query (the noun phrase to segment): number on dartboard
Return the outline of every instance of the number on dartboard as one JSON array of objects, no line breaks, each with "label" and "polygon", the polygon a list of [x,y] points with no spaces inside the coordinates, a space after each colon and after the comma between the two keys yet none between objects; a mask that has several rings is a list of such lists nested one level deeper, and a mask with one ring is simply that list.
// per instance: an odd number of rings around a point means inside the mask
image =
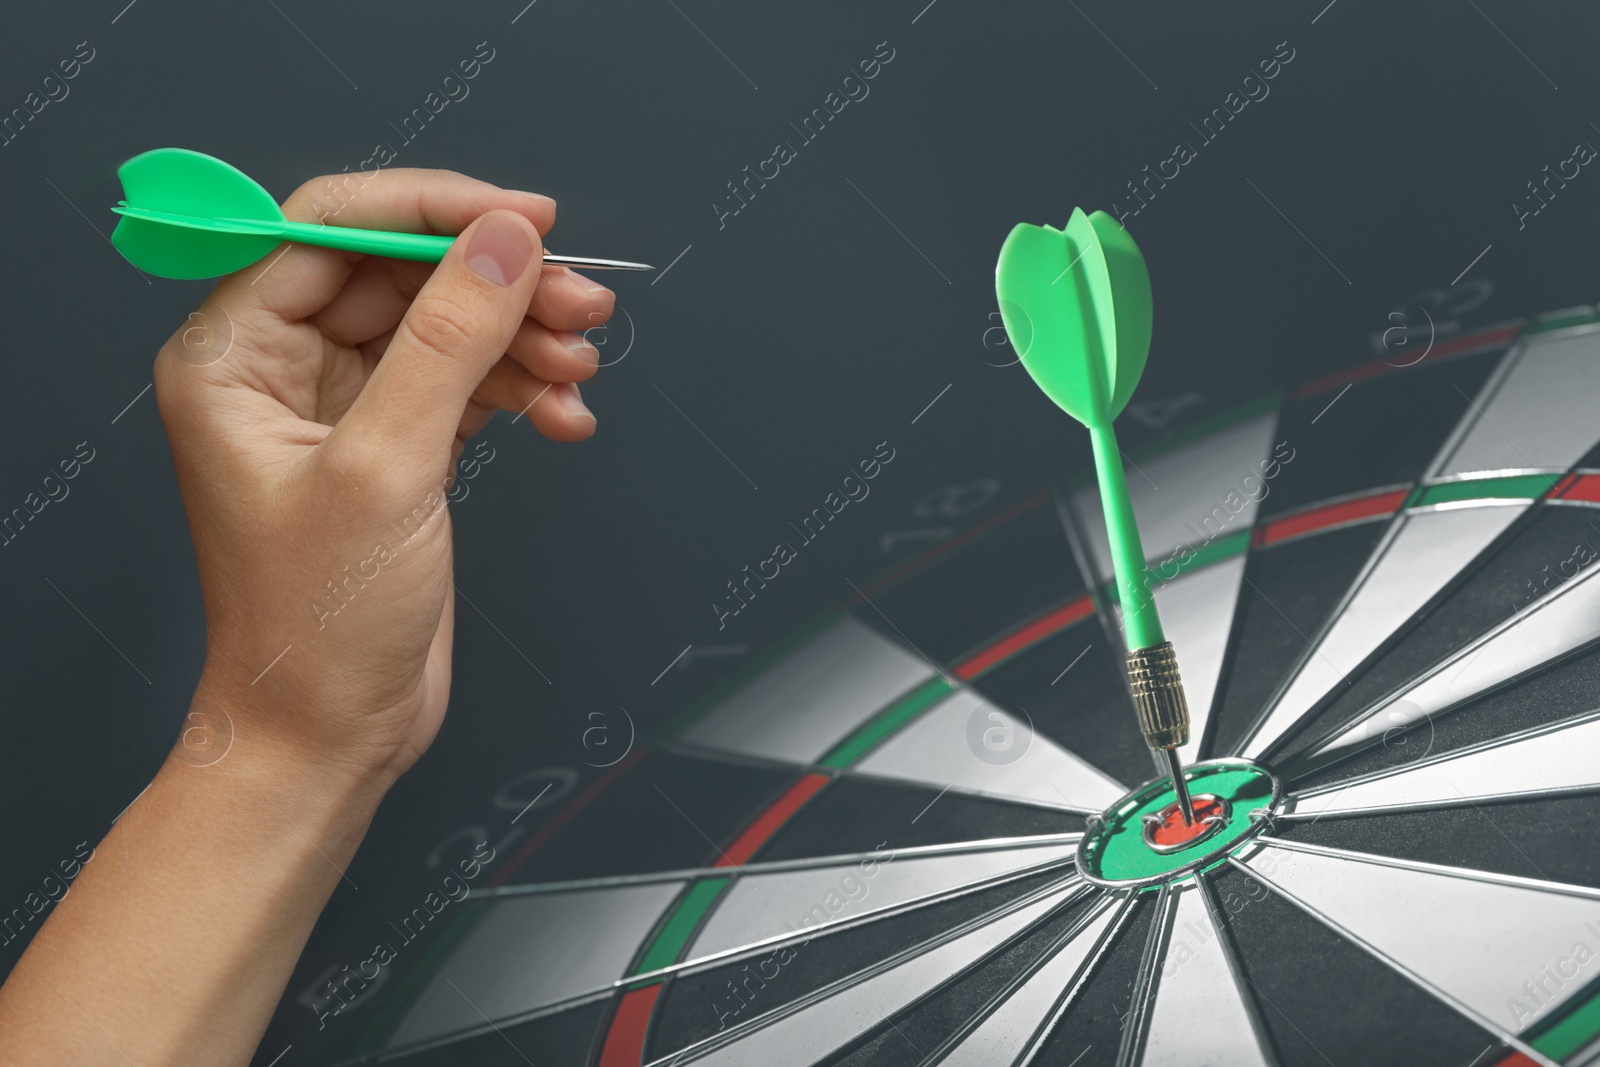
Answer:
[{"label": "number on dartboard", "polygon": [[912,514],[919,519],[949,519],[958,518],[984,507],[996,497],[1000,490],[1000,482],[994,479],[981,479],[964,484],[952,484],[940,487],[927,494],[912,507]]},{"label": "number on dartboard", "polygon": [[[923,496],[911,509],[913,517],[920,519],[956,519],[977,511],[992,502],[999,492],[1001,483],[994,479],[981,479],[969,483],[944,485]],[[888,555],[903,543],[918,541],[941,542],[956,535],[958,528],[950,525],[909,528],[885,532],[880,535],[880,552]]]},{"label": "number on dartboard", "polygon": [[1463,327],[1462,317],[1486,303],[1494,292],[1494,283],[1485,279],[1474,279],[1447,286],[1439,286],[1417,292],[1400,301],[1386,317],[1385,328],[1372,332],[1370,339],[1374,350],[1381,355],[1394,357],[1391,365],[1403,367],[1419,361],[1436,339],[1459,333]]},{"label": "number on dartboard", "polygon": [[[493,803],[496,809],[510,814],[514,821],[520,819],[522,813],[547,807],[559,802],[575,789],[580,779],[579,771],[567,766],[546,766],[522,773],[501,784],[494,794]],[[485,824],[477,823],[460,827],[445,836],[429,853],[426,863],[431,870],[447,864],[454,845],[462,842],[468,855],[489,841],[490,830]],[[492,846],[499,856],[507,846],[524,832],[525,828],[519,825],[513,827]]]},{"label": "number on dartboard", "polygon": [[1153,400],[1130,404],[1124,409],[1126,415],[1150,429],[1157,430],[1165,429],[1184,411],[1191,407],[1204,404],[1204,395],[1191,391],[1176,397]]}]

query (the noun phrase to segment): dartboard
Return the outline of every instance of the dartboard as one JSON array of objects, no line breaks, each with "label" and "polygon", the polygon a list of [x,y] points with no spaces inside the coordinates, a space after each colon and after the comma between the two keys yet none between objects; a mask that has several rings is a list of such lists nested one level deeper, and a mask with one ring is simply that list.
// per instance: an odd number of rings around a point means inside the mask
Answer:
[{"label": "dartboard", "polygon": [[[1178,655],[1195,724],[1183,756],[1205,829],[1193,834],[1160,816],[1172,800],[1135,725],[1103,517],[1091,482],[1066,480],[922,543],[835,608],[747,658],[661,728],[544,809],[538,830],[508,846],[435,921],[426,944],[405,950],[409,917],[395,923],[393,975],[361,1020],[346,1060],[431,1064],[1055,1065],[1582,1064],[1600,1049],[1600,687],[1600,316],[1576,311],[1485,329],[1241,405],[1127,453],[1126,469],[1161,614]],[[362,961],[354,959],[299,1010],[306,1021],[364,996]],[[986,488],[952,487],[952,516]],[[566,862],[605,841],[605,862]]]}]

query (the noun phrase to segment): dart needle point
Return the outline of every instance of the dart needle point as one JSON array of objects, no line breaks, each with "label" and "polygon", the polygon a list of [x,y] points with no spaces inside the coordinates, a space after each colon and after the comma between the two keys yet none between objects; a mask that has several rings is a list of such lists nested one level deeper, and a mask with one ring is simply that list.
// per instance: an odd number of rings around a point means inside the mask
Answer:
[{"label": "dart needle point", "polygon": [[1176,748],[1161,749],[1164,754],[1179,806],[1186,825],[1193,825],[1195,820],[1194,809],[1183,772],[1181,759]]}]

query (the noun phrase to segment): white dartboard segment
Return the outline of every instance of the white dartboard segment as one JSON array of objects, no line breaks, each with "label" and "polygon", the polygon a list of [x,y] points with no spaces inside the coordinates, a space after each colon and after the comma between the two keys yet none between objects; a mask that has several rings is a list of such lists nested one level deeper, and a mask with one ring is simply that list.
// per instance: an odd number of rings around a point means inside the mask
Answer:
[{"label": "white dartboard segment", "polygon": [[[841,987],[802,1008],[740,1035],[739,1039],[695,1058],[692,1053],[681,1061],[715,1067],[759,1064],[763,1067],[807,1067],[881,1023],[1044,918],[1076,890],[1070,888],[1051,893],[864,979]],[[663,1064],[678,1061],[675,1055],[657,1061]]]},{"label": "white dartboard segment", "polygon": [[1401,517],[1350,594],[1342,610],[1308,652],[1298,671],[1240,753],[1257,759],[1304,718],[1351,673],[1526,510],[1527,503],[1506,504],[1414,513]]},{"label": "white dartboard segment", "polygon": [[924,660],[855,619],[846,617],[806,643],[733,693],[691,725],[680,737],[687,744],[738,755],[811,765],[853,731],[904,693],[934,676],[934,669]]},{"label": "white dartboard segment", "polygon": [[1442,479],[1516,471],[1564,472],[1600,440],[1600,425],[1594,417],[1594,398],[1600,394],[1600,329],[1588,328],[1526,338],[1507,356],[1508,362],[1486,385],[1466,414],[1466,425],[1455,443],[1438,461],[1430,477]]},{"label": "white dartboard segment", "polygon": [[1447,806],[1600,789],[1600,716],[1588,715],[1578,720],[1533,730],[1400,769],[1290,797],[1293,814],[1321,816]]},{"label": "white dartboard segment", "polygon": [[639,948],[686,884],[673,881],[602,889],[550,893],[495,901],[436,971],[387,1044],[393,1048],[487,1025],[485,1021],[509,1019],[606,986],[624,976]]},{"label": "white dartboard segment", "polygon": [[1070,864],[1077,843],[1050,843],[900,860],[889,853],[884,859],[796,871],[750,874],[736,881],[724,894],[696,936],[685,959],[693,960],[802,931],[813,931],[961,889],[1042,865]]},{"label": "white dartboard segment", "polygon": [[1199,888],[1194,883],[1175,892],[1164,955],[1157,965],[1146,1014],[1148,1026],[1143,1045],[1142,1067],[1272,1067],[1272,1062],[1262,1048],[1252,1006],[1245,1001],[1240,978],[1234,973],[1225,943]]},{"label": "white dartboard segment", "polygon": [[1108,900],[1017,988],[1013,989],[994,1011],[960,1041],[940,1062],[940,1067],[988,1067],[1016,1062],[1041,1035],[1040,1030],[1079,983],[1099,946],[1122,915],[1122,908]]},{"label": "white dartboard segment", "polygon": [[854,767],[858,773],[912,782],[934,788],[1080,811],[1101,811],[1128,791],[1123,785],[974,692],[966,689],[953,693],[882,744]]},{"label": "white dartboard segment", "polygon": [[[1272,490],[1264,472],[1278,473],[1282,465],[1273,468],[1276,413],[1253,417],[1170,452],[1125,465],[1127,483],[1147,560],[1168,559],[1181,545],[1196,553],[1221,539],[1251,530],[1260,503]],[[1091,563],[1100,581],[1110,581],[1114,574],[1099,495],[1093,485],[1074,494],[1071,501],[1086,540]]]},{"label": "white dartboard segment", "polygon": [[1594,580],[1599,571],[1595,571],[1573,580],[1464,649],[1416,683],[1313,751],[1313,759],[1328,758],[1381,740],[1390,731],[1418,724],[1584,645],[1600,638],[1600,581]]}]

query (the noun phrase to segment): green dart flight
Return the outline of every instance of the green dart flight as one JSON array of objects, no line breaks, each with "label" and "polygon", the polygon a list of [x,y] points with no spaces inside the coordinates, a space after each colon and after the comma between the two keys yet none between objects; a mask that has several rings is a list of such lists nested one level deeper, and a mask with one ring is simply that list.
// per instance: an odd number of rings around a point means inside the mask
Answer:
[{"label": "green dart flight", "polygon": [[[455,239],[448,236],[362,229],[287,220],[269,192],[243,172],[214,156],[182,148],[159,148],[136,155],[117,169],[127,199],[111,210],[122,216],[110,241],[134,266],[150,274],[173,279],[202,279],[232,273],[260,260],[285,241],[415,261],[438,263]],[[651,270],[647,264],[545,253],[543,262],[586,269]]]},{"label": "green dart flight", "polygon": [[1145,368],[1151,336],[1152,306],[1149,277],[1141,252],[1123,226],[1101,210],[1088,215],[1076,208],[1064,230],[1018,223],[1004,241],[996,267],[996,291],[1006,332],[1024,367],[1049,398],[1089,430],[1128,647],[1127,665],[1141,730],[1151,749],[1163,752],[1186,822],[1194,819],[1177,749],[1188,741],[1189,715],[1172,646],[1165,638],[1150,588],[1145,559],[1112,423],[1129,401]]}]

